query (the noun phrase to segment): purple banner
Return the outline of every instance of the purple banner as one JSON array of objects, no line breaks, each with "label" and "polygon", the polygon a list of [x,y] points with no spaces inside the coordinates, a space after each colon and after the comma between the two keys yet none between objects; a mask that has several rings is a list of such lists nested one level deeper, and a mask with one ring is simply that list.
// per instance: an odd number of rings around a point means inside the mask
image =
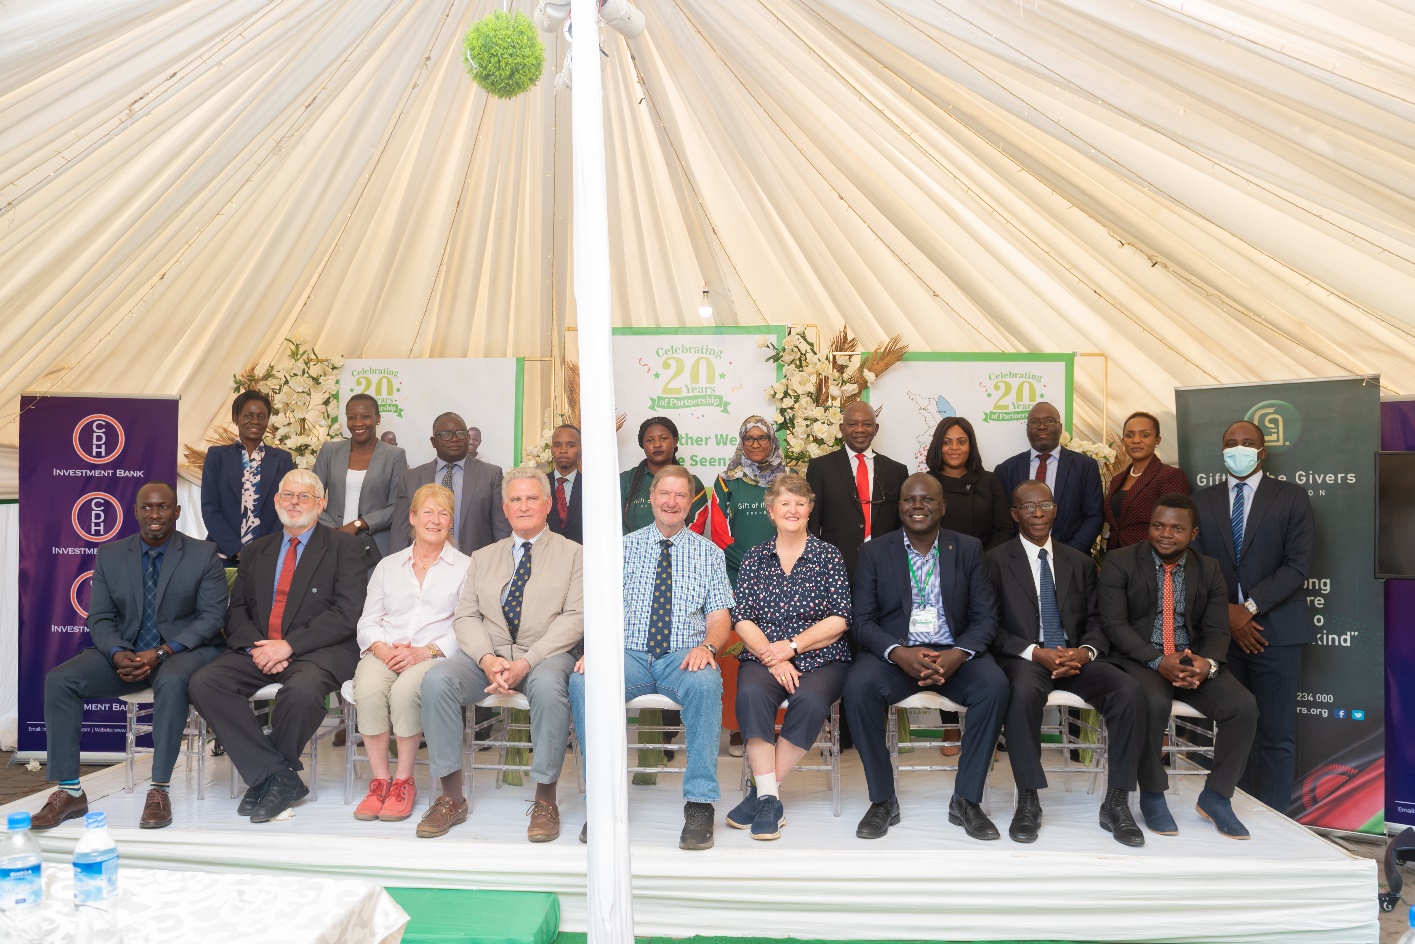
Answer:
[{"label": "purple banner", "polygon": [[[1415,740],[1404,735],[1415,728],[1415,683],[1411,677],[1411,668],[1415,666],[1415,580],[1386,580],[1385,585],[1385,647],[1386,737],[1385,817],[1387,825],[1415,825]],[[1415,451],[1415,400],[1381,402],[1382,435],[1381,449],[1385,451]]]},{"label": "purple banner", "polygon": [[[48,671],[90,645],[86,624],[91,578],[99,547],[137,534],[134,510],[140,486],[155,480],[176,484],[178,400],[168,399],[79,396],[24,396],[21,400],[19,498],[19,751],[28,753],[45,751],[44,680]],[[86,703],[82,751],[123,753],[125,729],[123,703],[115,699]]]}]

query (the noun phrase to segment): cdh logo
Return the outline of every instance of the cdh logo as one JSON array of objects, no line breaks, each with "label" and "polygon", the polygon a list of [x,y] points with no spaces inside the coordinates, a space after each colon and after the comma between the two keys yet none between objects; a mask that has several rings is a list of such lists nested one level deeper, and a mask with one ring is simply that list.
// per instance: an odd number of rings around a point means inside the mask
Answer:
[{"label": "cdh logo", "polygon": [[71,519],[76,532],[85,540],[96,543],[104,542],[116,536],[123,524],[123,513],[120,503],[111,495],[101,492],[90,492],[81,497],[73,507]]},{"label": "cdh logo", "polygon": [[73,607],[81,619],[87,619],[88,614],[87,603],[91,589],[91,582],[93,571],[89,570],[79,575],[70,588],[70,600]]},{"label": "cdh logo", "polygon": [[106,464],[116,459],[123,449],[125,439],[122,427],[113,417],[102,414],[93,414],[84,418],[76,425],[73,435],[73,444],[77,453],[88,462],[94,464]]},{"label": "cdh logo", "polygon": [[1265,439],[1265,446],[1269,455],[1280,454],[1295,446],[1299,442],[1302,432],[1302,418],[1296,407],[1286,401],[1276,400],[1269,400],[1256,404],[1248,412],[1244,419],[1253,423],[1263,432]]}]

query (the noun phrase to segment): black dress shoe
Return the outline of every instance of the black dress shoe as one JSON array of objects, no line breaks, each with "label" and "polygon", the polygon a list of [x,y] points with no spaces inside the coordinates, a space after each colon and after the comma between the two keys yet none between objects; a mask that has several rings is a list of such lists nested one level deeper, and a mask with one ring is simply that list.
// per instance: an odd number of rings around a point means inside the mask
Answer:
[{"label": "black dress shoe", "polygon": [[1019,791],[1017,804],[1009,830],[1009,836],[1013,841],[1021,843],[1031,843],[1037,841],[1042,815],[1042,809],[1036,790],[1025,789]]},{"label": "black dress shoe", "polygon": [[978,840],[996,840],[1000,838],[998,830],[978,804],[955,795],[950,800],[948,819],[950,823],[962,826],[969,837]]},{"label": "black dress shoe", "polygon": [[273,775],[269,779],[263,796],[252,812],[250,819],[254,823],[263,823],[274,819],[300,799],[308,795],[309,789],[294,770],[286,770]]},{"label": "black dress shoe", "polygon": [[897,796],[886,801],[872,803],[857,827],[857,837],[864,839],[877,839],[886,835],[889,827],[900,823],[900,812]]},{"label": "black dress shoe", "polygon": [[1112,834],[1117,841],[1125,845],[1134,847],[1143,846],[1145,842],[1143,833],[1134,819],[1127,802],[1123,797],[1119,800],[1107,799],[1100,809],[1099,822],[1101,827]]},{"label": "black dress shoe", "polygon": [[267,778],[258,784],[248,787],[237,808],[238,816],[249,817],[258,805],[271,778]]}]

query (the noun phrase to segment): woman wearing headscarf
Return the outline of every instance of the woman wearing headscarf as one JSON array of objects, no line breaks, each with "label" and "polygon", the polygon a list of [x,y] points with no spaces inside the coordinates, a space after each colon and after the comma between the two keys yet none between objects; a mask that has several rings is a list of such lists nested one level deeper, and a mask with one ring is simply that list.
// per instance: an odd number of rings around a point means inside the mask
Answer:
[{"label": "woman wearing headscarf", "polygon": [[[627,534],[652,524],[654,519],[649,497],[650,486],[655,474],[667,465],[679,464],[676,451],[680,433],[674,422],[666,417],[659,416],[646,419],[638,429],[637,441],[646,456],[636,466],[621,473],[621,517],[623,533]],[[694,474],[692,480],[693,497],[687,518],[687,526],[700,535],[704,533],[707,522],[708,497],[701,480]]]}]

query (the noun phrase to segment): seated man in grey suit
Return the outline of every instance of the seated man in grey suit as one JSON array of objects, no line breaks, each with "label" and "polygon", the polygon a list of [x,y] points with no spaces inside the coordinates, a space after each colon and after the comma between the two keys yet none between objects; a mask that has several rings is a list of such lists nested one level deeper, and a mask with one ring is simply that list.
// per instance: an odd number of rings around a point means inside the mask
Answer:
[{"label": "seated man in grey suit", "polygon": [[[367,580],[363,546],[354,536],[317,524],[325,505],[324,486],[310,470],[294,469],[282,478],[275,505],[284,530],[255,540],[244,548],[226,619],[227,651],[194,675],[190,684],[191,699],[221,740],[233,764],[250,787],[236,810],[256,824],[274,819],[310,791],[299,776],[300,755],[326,716],[325,698],[352,678],[359,657],[355,630],[363,609]],[[276,681],[283,686],[276,696],[269,735],[250,707],[249,697]]]},{"label": "seated man in grey suit", "polygon": [[529,811],[528,840],[547,843],[560,836],[557,785],[563,764],[571,718],[567,683],[584,633],[582,547],[546,527],[552,501],[548,479],[539,469],[514,467],[501,482],[504,511],[514,535],[473,553],[453,624],[460,650],[428,671],[421,685],[421,710],[432,775],[441,779],[441,794],[418,824],[418,837],[439,837],[467,819],[468,807],[463,788],[463,708],[493,694],[525,693],[531,711],[532,777],[537,793]]},{"label": "seated man in grey suit", "polygon": [[411,496],[423,485],[435,483],[451,489],[455,497],[454,535],[456,548],[469,555],[481,548],[509,537],[512,532],[502,507],[502,468],[475,458],[474,444],[480,445],[481,433],[470,431],[460,416],[451,412],[442,414],[435,419],[430,440],[436,454],[434,460],[403,472],[394,488],[392,519],[395,523],[389,533],[389,553],[406,547],[412,542],[407,524]]},{"label": "seated man in grey suit", "polygon": [[1006,724],[1007,750],[1019,796],[1009,834],[1014,841],[1029,843],[1037,839],[1043,813],[1037,791],[1048,784],[1041,762],[1041,725],[1047,698],[1054,689],[1076,694],[1103,714],[1108,734],[1109,787],[1099,813],[1099,824],[1124,845],[1141,846],[1145,838],[1129,811],[1129,793],[1135,790],[1144,707],[1140,685],[1113,663],[1098,612],[1095,565],[1090,556],[1052,539],[1056,507],[1045,481],[1025,480],[1012,492],[1012,514],[1020,534],[986,554],[985,565],[999,601],[999,629],[991,646],[1011,688]]},{"label": "seated man in grey suit", "polygon": [[79,784],[80,740],[84,700],[134,694],[150,686],[153,690],[153,744],[152,782],[139,824],[141,828],[161,828],[173,822],[167,789],[188,715],[188,682],[193,673],[217,656],[226,598],[226,581],[215,545],[174,532],[181,511],[172,487],[155,481],[140,488],[135,505],[139,534],[101,547],[93,570],[88,620],[92,646],[49,672],[45,681],[45,714],[48,762],[47,779],[60,784],[31,822],[33,829],[47,829],[88,812],[87,799]]}]

